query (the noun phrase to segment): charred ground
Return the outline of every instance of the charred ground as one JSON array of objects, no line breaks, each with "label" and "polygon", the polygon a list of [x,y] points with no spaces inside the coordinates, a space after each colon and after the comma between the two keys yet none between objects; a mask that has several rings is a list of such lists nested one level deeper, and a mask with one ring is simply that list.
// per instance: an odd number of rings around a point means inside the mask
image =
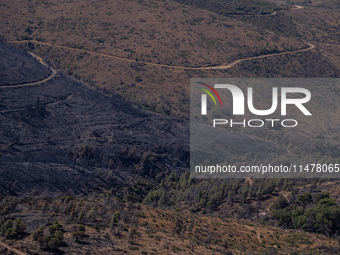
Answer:
[{"label": "charred ground", "polygon": [[[67,181],[74,181],[88,183],[86,172],[90,174],[99,171],[91,168],[97,167],[104,170],[105,180],[118,177],[120,171],[140,176],[154,178],[172,170],[178,171],[187,166],[188,148],[188,125],[186,121],[146,111],[135,106],[117,94],[110,96],[101,94],[62,74],[58,74],[54,79],[42,84],[31,86],[15,86],[1,88],[1,108],[0,112],[1,134],[1,160],[2,182],[5,186],[9,183],[17,183],[18,187],[12,191],[18,190],[21,194],[33,189],[56,191],[49,188],[51,184],[56,188],[63,190],[63,183],[70,189],[82,194],[87,187],[82,187],[80,192],[79,187]],[[33,58],[30,73],[39,73],[39,68],[45,70],[44,66]],[[16,77],[16,68],[5,67],[12,77]],[[24,84],[32,80],[28,77],[17,84]],[[18,57],[14,53],[8,52],[14,60]],[[20,66],[20,62],[14,61],[11,66]],[[1,47],[12,49],[12,47],[1,43]],[[77,169],[73,166],[84,167],[88,170]],[[100,181],[96,185],[103,187]],[[20,61],[26,61],[22,56]],[[24,162],[32,163],[26,166]],[[116,173],[111,173],[114,168]],[[70,173],[76,174],[77,178]],[[48,183],[46,187],[43,183]]]}]

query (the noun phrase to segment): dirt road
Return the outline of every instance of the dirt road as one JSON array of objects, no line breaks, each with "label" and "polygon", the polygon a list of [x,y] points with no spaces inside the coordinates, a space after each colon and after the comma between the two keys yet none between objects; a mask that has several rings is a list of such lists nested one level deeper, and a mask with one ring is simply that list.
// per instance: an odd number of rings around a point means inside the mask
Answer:
[{"label": "dirt road", "polygon": [[[192,67],[176,66],[161,64],[152,63],[146,62],[144,63],[145,65],[162,67],[177,69],[190,70],[209,70],[224,69],[228,69],[243,61],[248,60],[257,59],[276,56],[288,54],[292,54],[300,52],[308,51],[314,49],[316,46],[312,44],[308,44],[309,46],[308,48],[298,49],[299,50],[288,51],[270,54],[268,54],[257,56],[246,58],[242,58],[234,61],[228,64],[224,65],[205,67]],[[68,49],[76,51],[83,51],[85,50],[81,49],[70,47],[53,44],[45,42],[42,42],[34,40],[26,40],[22,41],[10,41],[10,43],[26,43],[30,42],[34,43],[38,43],[42,45],[46,45],[54,47]],[[102,53],[95,52],[87,50],[86,51],[87,53],[99,56],[101,56],[117,60],[125,61],[130,62],[137,62],[134,60],[130,59],[111,55]],[[44,81],[40,81],[42,82],[46,81],[45,79]],[[29,85],[33,85],[35,84],[31,84]]]},{"label": "dirt road", "polygon": [[0,241],[0,245],[6,248],[11,251],[17,253],[15,254],[23,255],[27,255],[27,254],[20,251],[14,248],[13,248],[6,244]]},{"label": "dirt road", "polygon": [[[36,82],[30,83],[20,84],[16,85],[0,86],[0,89],[3,88],[23,87],[28,86],[38,85],[48,81],[55,77],[55,76],[57,73],[57,71],[52,67],[50,67],[51,73],[48,77],[42,80]],[[30,52],[29,53],[33,56],[41,63],[46,66],[48,66],[40,57]]]},{"label": "dirt road", "polygon": [[[302,52],[313,50],[316,46],[312,44],[308,43],[309,47],[301,49],[270,54],[238,59],[230,63],[216,66],[204,67],[193,67],[175,66],[169,65],[144,62],[145,65],[150,66],[154,66],[186,70],[218,70],[229,69],[241,62],[247,60],[257,59],[277,56]],[[33,40],[23,40],[21,41],[8,41],[15,44],[22,43],[38,43],[42,45],[52,46],[53,47],[71,50],[81,52],[85,51],[82,49],[71,47]],[[27,86],[37,85],[45,82],[51,79],[56,75],[57,71],[50,66],[52,73],[50,76],[43,80],[37,82],[18,85],[4,86],[0,86],[0,88],[20,87]],[[135,62],[135,60],[130,59],[112,55],[86,50],[88,54],[105,57],[121,61],[131,62]],[[295,5],[295,8],[290,10],[297,10],[305,8],[303,6]],[[46,65],[41,58],[31,53],[34,56],[43,64]],[[273,15],[277,14],[276,10],[275,12],[267,15]]]}]

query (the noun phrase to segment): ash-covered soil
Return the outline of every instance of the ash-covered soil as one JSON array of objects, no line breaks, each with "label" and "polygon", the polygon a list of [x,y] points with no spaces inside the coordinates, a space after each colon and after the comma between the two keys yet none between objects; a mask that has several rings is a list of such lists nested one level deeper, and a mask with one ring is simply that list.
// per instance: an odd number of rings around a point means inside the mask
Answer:
[{"label": "ash-covered soil", "polygon": [[50,75],[51,71],[47,66],[43,65],[30,54],[26,51],[19,49],[4,43],[0,41],[0,86],[13,85],[18,85],[26,83],[35,82],[44,79]]},{"label": "ash-covered soil", "polygon": [[[138,176],[147,177],[152,181],[158,174],[158,179],[165,173],[173,170],[178,171],[187,166],[188,159],[189,129],[187,121],[158,114],[141,109],[133,105],[117,94],[110,96],[101,94],[62,74],[58,74],[55,78],[41,84],[31,86],[9,87],[1,87],[0,116],[0,169],[1,175],[0,192],[4,194],[20,195],[35,191],[40,193],[45,191],[69,194],[86,194],[112,187],[118,188],[121,183],[132,184],[138,180]],[[12,47],[2,43],[1,47],[7,54],[1,57],[7,60],[2,62],[9,77],[16,76],[18,62],[27,62],[32,61],[30,68],[31,77],[44,79],[45,75],[39,76],[46,68],[36,60]],[[21,80],[19,75],[16,82],[22,84],[31,82],[30,78]]]},{"label": "ash-covered soil", "polygon": [[[46,82],[31,86],[0,87],[1,94],[0,109],[0,193],[7,195],[21,195],[31,193],[43,193],[88,195],[98,192],[108,192],[123,197],[126,192],[141,198],[151,189],[155,182],[159,182],[172,171],[179,173],[189,169],[189,121],[144,110],[134,105],[117,94],[109,96],[93,90],[61,73]],[[9,49],[8,54],[13,61],[19,57],[17,51]],[[30,73],[40,72],[40,68],[44,68],[42,64],[37,63],[37,68],[31,67]],[[249,137],[240,135],[237,140],[238,143],[247,143]],[[268,147],[268,143],[258,139],[258,147]],[[235,154],[232,147],[226,149],[226,155]],[[7,66],[14,76],[17,69]],[[242,156],[247,150],[236,152]]]},{"label": "ash-covered soil", "polygon": [[[39,161],[44,160],[40,155],[49,154],[53,151],[58,151],[56,157],[60,156],[59,151],[83,145],[104,149],[109,149],[105,152],[109,154],[119,149],[123,149],[128,145],[142,148],[146,147],[150,148],[162,145],[168,149],[170,153],[185,142],[185,137],[188,137],[188,126],[187,121],[145,111],[133,105],[118,95],[107,96],[90,89],[66,76],[60,74],[57,78],[38,86],[33,86],[1,89],[2,98],[0,111],[1,119],[1,143],[6,149],[8,155],[29,155],[29,157],[39,154]],[[85,155],[93,153],[91,147]]]},{"label": "ash-covered soil", "polygon": [[45,163],[13,162],[2,162],[0,169],[0,193],[5,195],[14,196],[20,196],[26,194],[33,194],[38,195],[45,194],[59,196],[64,194],[79,195],[93,195],[97,193],[108,191],[113,187],[117,190],[116,195],[124,197],[125,186],[139,181],[137,176],[126,172],[107,169],[75,166],[71,166],[63,164]]},{"label": "ash-covered soil", "polygon": [[[6,185],[9,181],[18,183],[18,188],[12,189],[14,193],[36,190],[42,191],[47,190],[86,194],[91,188],[91,174],[95,175],[98,170],[90,170],[95,167],[103,169],[108,176],[111,171],[122,171],[137,175],[154,177],[161,172],[180,169],[187,166],[189,131],[188,122],[186,121],[146,111],[136,107],[118,95],[107,96],[90,89],[66,76],[60,74],[55,78],[41,85],[15,88],[1,88],[2,97],[0,111],[0,146],[1,156],[2,188],[6,189]],[[104,187],[105,183],[95,178],[97,186]],[[21,162],[29,162],[35,164],[27,166]],[[109,183],[108,178],[104,178],[104,182]],[[43,163],[49,165],[40,165],[35,162]],[[78,167],[82,167],[86,169],[81,171]]]}]

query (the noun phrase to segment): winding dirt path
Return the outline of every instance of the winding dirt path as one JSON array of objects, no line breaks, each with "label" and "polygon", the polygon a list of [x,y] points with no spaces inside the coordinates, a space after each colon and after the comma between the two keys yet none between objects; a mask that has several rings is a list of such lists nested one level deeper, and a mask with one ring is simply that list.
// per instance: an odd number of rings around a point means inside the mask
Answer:
[{"label": "winding dirt path", "polygon": [[[175,66],[163,64],[158,64],[154,63],[144,62],[145,65],[163,67],[176,69],[191,70],[209,70],[228,69],[243,61],[248,60],[257,59],[276,56],[288,54],[292,54],[300,52],[308,51],[314,49],[316,46],[312,44],[308,44],[309,47],[301,49],[270,54],[268,54],[252,57],[246,58],[242,58],[234,61],[228,64],[224,65],[205,67],[193,67]],[[83,52],[85,50],[77,48],[65,46],[32,40],[25,40],[21,41],[10,41],[10,43],[26,43],[30,42],[34,43],[38,43],[42,45],[46,45],[54,47],[66,49]],[[130,59],[116,56],[107,54],[90,51],[86,49],[86,53],[95,55],[123,61],[131,62],[137,62],[134,60]],[[30,84],[33,85],[35,84]]]},{"label": "winding dirt path", "polygon": [[[312,44],[308,43],[308,47],[306,48],[295,50],[257,56],[245,58],[238,59],[228,64],[224,64],[216,66],[204,67],[192,67],[176,66],[163,64],[159,64],[147,62],[144,62],[145,65],[152,66],[164,67],[169,68],[187,70],[216,70],[229,69],[241,62],[247,60],[257,59],[282,55],[291,54],[302,52],[309,51],[315,48],[316,46]],[[79,52],[83,52],[85,50],[77,48],[59,45],[46,42],[43,42],[35,40],[24,40],[20,41],[9,41],[9,43],[19,44],[20,43],[38,43],[42,45],[71,50]],[[36,85],[43,83],[51,79],[55,76],[57,72],[54,68],[50,67],[51,71],[52,72],[50,76],[40,81],[36,82],[17,85],[4,86],[0,86],[0,88],[5,88],[20,87]],[[90,51],[86,50],[87,53],[95,55],[109,58],[117,60],[129,62],[133,63],[135,60],[130,59],[98,52]],[[32,53],[29,53],[39,60],[42,64],[47,65],[41,58]],[[303,9],[303,6],[295,5],[295,8],[289,10],[296,10]],[[274,12],[267,15],[276,15],[278,11],[274,11]]]},{"label": "winding dirt path", "polygon": [[[48,77],[42,80],[36,82],[30,83],[20,84],[16,85],[0,86],[0,90],[2,88],[8,88],[21,87],[37,85],[41,84],[50,80],[56,76],[57,72],[53,67],[50,67],[51,73]],[[48,66],[40,57],[30,52],[29,52],[32,56],[36,58],[40,63],[46,66]]]},{"label": "winding dirt path", "polygon": [[252,57],[239,59],[232,62],[226,65],[222,65],[218,66],[210,67],[190,68],[192,69],[196,69],[200,70],[205,69],[205,70],[222,69],[228,69],[241,62],[247,60],[257,59],[269,57],[277,56],[281,55],[292,54],[300,52],[309,51],[315,48],[316,46],[308,43],[308,48],[301,49],[290,51],[281,52],[277,53],[263,55]]},{"label": "winding dirt path", "polygon": [[0,245],[6,248],[10,251],[17,253],[15,254],[23,255],[27,255],[27,254],[20,251],[14,248],[9,246],[9,245],[6,244],[1,241],[0,240]]}]

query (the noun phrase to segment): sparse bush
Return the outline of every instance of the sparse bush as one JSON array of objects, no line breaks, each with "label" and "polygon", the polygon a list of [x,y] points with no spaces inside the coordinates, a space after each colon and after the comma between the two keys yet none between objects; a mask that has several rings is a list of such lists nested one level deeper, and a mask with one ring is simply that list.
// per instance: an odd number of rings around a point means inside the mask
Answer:
[{"label": "sparse bush", "polygon": [[59,223],[60,222],[56,220],[54,223],[54,227],[55,225],[57,229],[58,230],[62,229],[62,225]]},{"label": "sparse bush", "polygon": [[2,235],[7,235],[7,231],[8,229],[12,229],[13,223],[12,225],[12,221],[11,219],[7,220],[5,216],[3,216],[2,221],[1,227],[1,231]]},{"label": "sparse bush", "polygon": [[25,233],[26,229],[26,224],[23,222],[22,222],[20,217],[15,220],[14,223],[14,227],[11,219],[7,220],[5,216],[4,215],[1,221],[2,222],[1,227],[1,234],[6,236],[6,238],[16,238],[17,236],[21,236]]},{"label": "sparse bush", "polygon": [[129,246],[127,247],[131,250],[139,250],[139,247],[135,246]]},{"label": "sparse bush", "polygon": [[125,196],[125,200],[128,202],[133,202],[137,200],[137,198],[135,196],[128,194]]},{"label": "sparse bush", "polygon": [[277,219],[278,219],[278,224],[279,226],[283,226],[288,228],[292,226],[292,213],[290,208],[284,208],[286,209],[277,210],[273,212],[274,217]]},{"label": "sparse bush", "polygon": [[276,210],[278,209],[282,209],[288,205],[288,201],[287,200],[283,195],[279,195],[279,196],[274,202],[272,205],[272,209]]},{"label": "sparse bush", "polygon": [[57,228],[55,225],[52,225],[48,227],[48,230],[52,236],[55,232],[56,232]]},{"label": "sparse bush", "polygon": [[84,215],[84,213],[85,212],[81,211],[78,216],[78,220],[79,220],[83,219]]},{"label": "sparse bush", "polygon": [[298,196],[297,199],[299,201],[300,205],[305,206],[310,203],[311,203],[313,199],[312,200],[312,196],[311,193],[307,192],[304,192],[304,193]]},{"label": "sparse bush", "polygon": [[84,225],[78,225],[77,228],[78,231],[85,232],[85,228],[86,229]]},{"label": "sparse bush", "polygon": [[63,240],[64,236],[63,232],[59,231],[56,231],[54,235],[54,237],[61,241]]},{"label": "sparse bush", "polygon": [[117,226],[119,219],[119,213],[118,211],[114,213],[112,217],[110,226],[111,230],[113,230],[115,226],[116,227]]},{"label": "sparse bush", "polygon": [[141,73],[137,73],[135,76],[135,81],[137,82],[141,81],[141,78],[139,77],[141,77],[140,74]]},{"label": "sparse bush", "polygon": [[32,235],[33,239],[37,241],[40,237],[43,237],[44,233],[44,231],[43,226],[38,227],[35,231],[34,231]]},{"label": "sparse bush", "polygon": [[49,249],[55,250],[59,248],[61,244],[60,240],[56,238],[52,237],[53,238],[49,238],[51,239],[49,240],[47,245]]},{"label": "sparse bush", "polygon": [[14,238],[15,237],[17,233],[15,232],[13,232],[15,231],[11,229],[13,228],[8,228],[6,232],[6,237],[9,238]]},{"label": "sparse bush", "polygon": [[41,247],[42,248],[46,248],[48,247],[48,243],[52,237],[49,235],[45,236],[43,236],[39,237],[37,241],[38,241]]}]

